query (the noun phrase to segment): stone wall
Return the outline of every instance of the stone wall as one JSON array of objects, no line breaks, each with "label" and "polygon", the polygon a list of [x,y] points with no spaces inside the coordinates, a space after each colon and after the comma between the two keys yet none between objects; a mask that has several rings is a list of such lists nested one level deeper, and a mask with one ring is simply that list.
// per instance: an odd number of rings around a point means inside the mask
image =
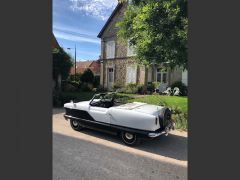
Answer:
[{"label": "stone wall", "polygon": [[135,62],[132,59],[128,58],[120,58],[118,59],[114,59],[104,60],[103,63],[103,84],[106,89],[107,87],[107,69],[109,68],[113,68],[114,70],[114,84],[118,86],[125,86],[126,84],[126,67],[129,65],[131,65]]}]

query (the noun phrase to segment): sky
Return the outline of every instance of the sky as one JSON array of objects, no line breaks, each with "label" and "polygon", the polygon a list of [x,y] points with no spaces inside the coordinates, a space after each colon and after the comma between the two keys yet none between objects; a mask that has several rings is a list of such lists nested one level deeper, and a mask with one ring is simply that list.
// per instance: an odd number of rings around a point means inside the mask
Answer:
[{"label": "sky", "polygon": [[[53,32],[59,44],[63,49],[74,57],[74,49],[76,43],[77,55],[77,61],[88,60],[95,60],[99,58],[100,54],[100,39],[96,37],[100,31],[113,11],[117,4],[117,0],[53,0]],[[66,48],[73,48],[73,49],[69,50]]]}]

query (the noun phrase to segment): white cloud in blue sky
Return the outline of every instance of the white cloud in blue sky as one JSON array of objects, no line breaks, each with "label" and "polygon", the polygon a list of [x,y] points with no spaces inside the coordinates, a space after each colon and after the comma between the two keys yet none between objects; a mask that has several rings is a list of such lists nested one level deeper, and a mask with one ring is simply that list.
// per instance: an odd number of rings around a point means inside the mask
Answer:
[{"label": "white cloud in blue sky", "polygon": [[90,15],[103,20],[106,20],[109,16],[111,12],[116,6],[118,1],[116,0],[68,0],[71,2],[71,6],[70,6],[73,11],[79,11],[83,12],[87,15]]},{"label": "white cloud in blue sky", "polygon": [[58,30],[55,29],[54,34],[56,37],[67,40],[77,42],[86,42],[100,44],[100,42],[97,38],[93,38],[85,37],[82,35],[75,34],[71,34],[71,33]]},{"label": "white cloud in blue sky", "polygon": [[[101,48],[100,45],[101,40],[97,36],[100,31],[113,11],[117,4],[117,0],[53,0],[53,24],[52,26],[53,32],[57,40],[61,47],[65,48],[66,51],[68,47],[77,46],[77,60],[85,60],[98,59],[99,57]],[[74,51],[69,51],[73,56]]]}]

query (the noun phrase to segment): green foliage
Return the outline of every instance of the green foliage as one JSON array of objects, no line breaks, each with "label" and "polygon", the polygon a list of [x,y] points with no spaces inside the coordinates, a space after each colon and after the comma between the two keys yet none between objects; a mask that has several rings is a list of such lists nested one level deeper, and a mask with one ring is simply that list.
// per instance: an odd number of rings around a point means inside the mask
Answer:
[{"label": "green foliage", "polygon": [[188,90],[187,92],[187,86],[183,83],[180,81],[178,81],[174,83],[171,85],[172,90],[174,87],[178,87],[181,93],[180,95],[184,96],[188,96],[187,95]]},{"label": "green foliage", "polygon": [[147,91],[151,93],[154,92],[155,88],[154,84],[151,82],[150,81],[147,85]]},{"label": "green foliage", "polygon": [[85,70],[81,76],[80,79],[83,83],[89,83],[93,84],[94,79],[94,75],[92,71],[88,68],[88,69]]},{"label": "green foliage", "polygon": [[139,62],[144,64],[161,63],[168,67],[173,68],[177,66],[181,66],[187,69],[187,31],[188,27],[187,10],[187,0],[147,0],[143,1],[137,0],[133,0],[133,3],[127,7],[127,9],[124,14],[123,20],[117,23],[118,28],[119,26],[118,37],[125,40],[130,39],[130,44],[134,46],[134,50],[136,54],[136,58]]},{"label": "green foliage", "polygon": [[80,82],[81,74],[77,73],[76,74],[76,78],[75,80],[75,75],[73,74],[72,76],[72,74],[68,76],[67,80],[69,81],[73,81]]},{"label": "green foliage", "polygon": [[53,64],[53,77],[56,81],[58,77],[58,75],[61,75],[63,80],[67,79],[67,78],[69,75],[70,70],[73,65],[73,63],[71,59],[70,55],[69,55],[61,48],[56,48],[52,50]]},{"label": "green foliage", "polygon": [[155,89],[159,88],[160,86],[160,82],[154,81],[156,82],[152,82],[153,85]]},{"label": "green foliage", "polygon": [[137,84],[133,83],[130,83],[125,86],[126,87],[121,88],[119,92],[124,93],[131,94],[135,94],[139,91],[138,90]]},{"label": "green foliage", "polygon": [[82,83],[81,90],[81,91],[86,92],[88,92],[92,90],[88,84],[84,83],[83,85]]},{"label": "green foliage", "polygon": [[95,93],[96,92],[64,92],[58,93],[60,92],[55,92],[53,95],[53,106],[56,107],[61,107],[66,103],[70,102],[72,100],[75,102],[83,101],[87,101],[91,99]]},{"label": "green foliage", "polygon": [[144,94],[145,92],[145,86],[140,84],[141,85],[137,85],[137,93],[140,94]]},{"label": "green foliage", "polygon": [[113,89],[114,91],[118,90],[122,88],[122,86],[116,83],[113,84]]},{"label": "green foliage", "polygon": [[93,85],[95,88],[99,86],[100,84],[100,76],[94,76]]},{"label": "green foliage", "polygon": [[107,90],[101,85],[100,84],[97,88],[97,92],[106,92]]}]

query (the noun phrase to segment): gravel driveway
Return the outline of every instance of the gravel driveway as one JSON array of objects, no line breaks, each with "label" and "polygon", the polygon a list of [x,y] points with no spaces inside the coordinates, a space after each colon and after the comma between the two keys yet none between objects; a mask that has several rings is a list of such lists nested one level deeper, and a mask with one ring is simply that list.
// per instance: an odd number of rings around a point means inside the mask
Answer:
[{"label": "gravel driveway", "polygon": [[69,122],[63,118],[64,109],[53,109],[53,179],[56,180],[125,180],[162,180],[187,179],[187,132],[172,131],[168,136],[162,136],[157,139],[150,141],[145,141],[135,148],[125,146],[117,136],[107,134],[86,129],[80,132],[77,132],[71,129]]}]

